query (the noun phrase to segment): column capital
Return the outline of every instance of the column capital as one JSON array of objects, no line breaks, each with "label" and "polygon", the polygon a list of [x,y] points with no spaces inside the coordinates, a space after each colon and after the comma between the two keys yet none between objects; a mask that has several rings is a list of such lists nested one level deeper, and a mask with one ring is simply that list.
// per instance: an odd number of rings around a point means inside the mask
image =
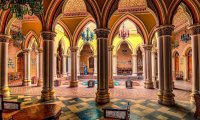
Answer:
[{"label": "column capital", "polygon": [[38,48],[38,53],[42,53],[43,52],[43,48]]},{"label": "column capital", "polygon": [[132,57],[137,57],[137,54],[132,54]]},{"label": "column capital", "polygon": [[70,51],[73,52],[77,52],[78,48],[79,47],[70,47]]},{"label": "column capital", "polygon": [[98,39],[107,39],[110,32],[110,30],[109,29],[97,28],[96,30],[95,28],[95,32],[96,34]]},{"label": "column capital", "polygon": [[113,51],[114,46],[110,45],[112,46],[108,46],[108,51]]},{"label": "column capital", "polygon": [[158,34],[158,36],[170,35],[170,37],[174,29],[174,25],[161,25],[163,26],[158,26],[155,30]]},{"label": "column capital", "polygon": [[200,34],[200,24],[196,24],[196,25],[189,26],[188,28],[190,31],[191,35],[195,35]]},{"label": "column capital", "polygon": [[10,36],[2,34],[0,34],[0,42],[9,42],[9,39],[11,39]]},{"label": "column capital", "polygon": [[26,48],[28,49],[23,49],[23,53],[28,53],[32,50],[30,49]]},{"label": "column capital", "polygon": [[144,44],[146,45],[143,45],[144,50],[151,50],[153,46],[154,45],[150,45]]},{"label": "column capital", "polygon": [[56,33],[52,31],[43,31],[42,30],[41,35],[43,38],[43,40],[49,40],[52,41],[50,40],[54,41],[54,37],[56,36]]}]

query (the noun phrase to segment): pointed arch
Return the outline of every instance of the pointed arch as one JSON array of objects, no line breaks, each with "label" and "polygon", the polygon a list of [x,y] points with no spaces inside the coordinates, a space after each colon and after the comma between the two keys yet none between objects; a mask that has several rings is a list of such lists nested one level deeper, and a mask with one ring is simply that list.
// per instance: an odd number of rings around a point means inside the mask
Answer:
[{"label": "pointed arch", "polygon": [[113,39],[115,35],[116,31],[123,22],[127,19],[128,19],[134,23],[138,26],[142,33],[142,35],[144,39],[144,43],[147,43],[148,41],[148,32],[145,26],[140,19],[139,19],[135,16],[131,14],[128,13],[124,15],[119,18],[116,22],[111,29],[111,32],[109,36],[109,45],[112,45]]},{"label": "pointed arch", "polygon": [[40,43],[38,38],[39,38],[34,31],[28,31],[30,32],[26,35],[26,39],[24,44],[24,48],[27,49],[29,45],[29,44],[33,37],[35,38],[38,45],[38,46],[42,46],[38,43]]}]

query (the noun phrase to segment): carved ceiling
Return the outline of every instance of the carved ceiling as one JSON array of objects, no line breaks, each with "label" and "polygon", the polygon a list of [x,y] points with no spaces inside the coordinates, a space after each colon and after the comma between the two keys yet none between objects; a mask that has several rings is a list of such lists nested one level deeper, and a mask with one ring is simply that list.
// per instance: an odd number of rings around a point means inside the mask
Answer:
[{"label": "carved ceiling", "polygon": [[128,8],[132,7],[145,6],[146,6],[145,0],[120,0],[119,7],[120,8],[125,8],[130,7]]},{"label": "carved ceiling", "polygon": [[173,20],[173,24],[175,27],[176,28],[180,27],[181,26],[189,24],[189,20],[186,12],[183,7],[179,6],[177,9],[177,11],[175,15],[174,16]]},{"label": "carved ceiling", "polygon": [[64,10],[64,14],[68,16],[72,16],[79,13],[79,14],[83,13],[81,14],[86,13],[87,13],[86,6],[83,0],[68,0],[68,1],[65,6]]}]

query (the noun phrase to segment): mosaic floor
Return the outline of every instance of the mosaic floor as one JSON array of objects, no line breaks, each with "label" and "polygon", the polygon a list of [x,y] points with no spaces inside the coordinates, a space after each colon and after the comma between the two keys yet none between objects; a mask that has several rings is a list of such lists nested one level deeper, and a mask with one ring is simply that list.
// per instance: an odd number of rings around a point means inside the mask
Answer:
[{"label": "mosaic floor", "polygon": [[[9,98],[5,99],[7,100],[14,101],[18,101],[22,102],[22,109],[31,106],[39,104],[46,104],[53,103],[58,104],[61,108],[62,106],[62,114],[60,118],[60,120],[97,120],[103,118],[103,113],[102,108],[110,106],[117,108],[121,108],[125,107],[128,102],[131,104],[130,110],[131,112],[130,114],[131,120],[193,120],[193,112],[195,107],[188,102],[186,101],[177,101],[175,107],[167,107],[157,104],[158,103],[154,100],[134,99],[111,99],[110,103],[103,106],[100,106],[95,103],[94,98],[77,98],[61,97],[57,97],[54,101],[50,101],[45,103],[40,103],[39,101],[40,97],[38,96],[25,96],[21,95],[19,96],[13,96]],[[7,114],[3,114],[4,118],[8,118],[10,116]]]}]

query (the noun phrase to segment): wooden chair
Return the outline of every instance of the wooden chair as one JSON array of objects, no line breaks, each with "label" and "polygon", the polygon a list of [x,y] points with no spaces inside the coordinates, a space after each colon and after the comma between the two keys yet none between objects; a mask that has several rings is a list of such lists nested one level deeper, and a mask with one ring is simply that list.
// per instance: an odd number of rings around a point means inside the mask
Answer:
[{"label": "wooden chair", "polygon": [[196,120],[199,115],[200,117],[200,95],[199,94],[195,94],[194,97],[195,98],[196,110],[194,114],[194,118],[195,116]]},{"label": "wooden chair", "polygon": [[15,102],[7,101],[3,101],[3,95],[0,95],[0,119],[3,120],[2,112],[3,113],[7,113],[12,112],[18,110],[22,109],[21,108],[21,102]]},{"label": "wooden chair", "polygon": [[130,120],[130,105],[128,102],[126,109],[122,109],[112,108],[103,108],[104,112],[104,120],[111,120],[115,119],[126,120]]}]

